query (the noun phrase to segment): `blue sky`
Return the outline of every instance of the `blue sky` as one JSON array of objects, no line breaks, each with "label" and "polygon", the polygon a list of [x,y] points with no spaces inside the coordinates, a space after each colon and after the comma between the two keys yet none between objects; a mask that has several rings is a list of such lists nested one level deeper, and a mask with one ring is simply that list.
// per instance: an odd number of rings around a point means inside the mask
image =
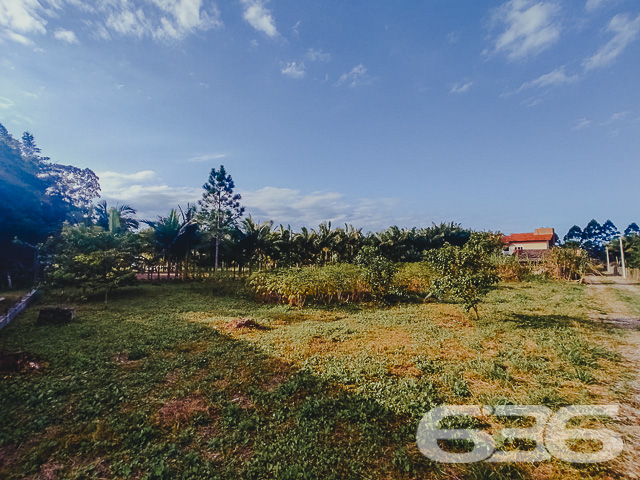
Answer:
[{"label": "blue sky", "polygon": [[572,224],[611,218],[620,229],[640,218],[637,193],[640,174],[640,4],[635,0],[520,0],[498,1],[427,0],[420,2],[359,1],[157,0],[0,0],[0,120],[17,138],[28,129],[44,152],[57,162],[92,168],[100,176],[104,199],[134,205],[145,219],[166,213],[174,206],[198,199],[210,169],[223,163],[234,179],[248,211],[255,219],[313,226],[326,219],[338,226],[346,221],[373,231],[393,224],[406,227],[453,220],[474,228],[515,232],[553,225],[562,236]]}]

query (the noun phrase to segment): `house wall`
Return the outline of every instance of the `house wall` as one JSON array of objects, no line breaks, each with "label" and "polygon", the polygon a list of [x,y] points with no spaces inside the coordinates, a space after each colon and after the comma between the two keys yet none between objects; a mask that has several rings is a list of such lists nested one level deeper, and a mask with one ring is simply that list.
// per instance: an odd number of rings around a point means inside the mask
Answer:
[{"label": "house wall", "polygon": [[548,241],[541,241],[539,242],[514,242],[509,245],[509,253],[512,254],[518,247],[524,250],[545,249],[549,249]]}]

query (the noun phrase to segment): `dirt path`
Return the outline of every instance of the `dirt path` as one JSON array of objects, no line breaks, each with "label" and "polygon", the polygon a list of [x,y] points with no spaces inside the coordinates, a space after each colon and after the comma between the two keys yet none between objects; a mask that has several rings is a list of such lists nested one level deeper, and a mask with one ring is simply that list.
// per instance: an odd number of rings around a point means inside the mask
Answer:
[{"label": "dirt path", "polygon": [[[640,284],[626,280],[621,277],[607,276],[603,277],[588,277],[587,281],[590,296],[594,303],[595,309],[592,315],[593,320],[608,323],[625,331],[618,351],[636,374],[626,387],[629,388],[627,400],[620,405],[620,415],[619,422],[624,436],[625,450],[630,454],[626,456],[623,466],[626,478],[640,479],[640,313],[618,297],[617,292],[635,296],[640,299]],[[621,378],[621,387],[625,382]]]}]

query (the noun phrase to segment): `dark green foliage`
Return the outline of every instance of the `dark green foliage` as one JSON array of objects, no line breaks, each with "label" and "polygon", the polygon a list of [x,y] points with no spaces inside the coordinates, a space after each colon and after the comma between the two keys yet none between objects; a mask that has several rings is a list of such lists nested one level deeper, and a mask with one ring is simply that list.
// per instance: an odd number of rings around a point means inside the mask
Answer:
[{"label": "dark green foliage", "polygon": [[564,242],[570,242],[575,243],[579,245],[583,242],[583,234],[582,229],[577,225],[573,225],[564,237]]},{"label": "dark green foliage", "polygon": [[601,235],[603,243],[607,243],[616,238],[620,237],[620,233],[616,226],[610,221],[612,220],[607,220],[602,226],[602,231]]},{"label": "dark green foliage", "polygon": [[462,247],[447,245],[439,249],[426,252],[425,259],[431,266],[436,275],[432,281],[431,291],[437,298],[450,298],[460,302],[467,311],[473,310],[477,318],[479,317],[478,306],[482,298],[498,280],[496,267],[490,260],[490,255],[497,252],[501,248],[499,235],[480,233],[473,233],[467,243]]},{"label": "dark green foliage", "polygon": [[[98,196],[99,186],[97,177],[91,170],[52,163],[48,158],[39,156],[40,150],[36,145],[32,135],[25,131],[22,143],[12,137],[4,126],[0,125],[0,209],[2,221],[0,225],[0,272],[9,271],[15,277],[33,268],[34,260],[34,250],[26,246],[42,242],[49,236],[58,232],[64,221],[81,222],[87,213],[91,200]],[[11,243],[14,238],[19,239],[22,244]],[[33,280],[33,272],[29,274]]]},{"label": "dark green foliage", "polygon": [[128,205],[119,205],[109,208],[106,201],[98,201],[93,210],[95,224],[100,227],[112,233],[120,233],[128,231],[133,231],[139,227],[139,223],[135,216],[136,210]]},{"label": "dark green foliage", "polygon": [[378,248],[370,246],[364,246],[355,259],[355,263],[363,269],[363,278],[370,287],[375,298],[380,299],[389,292],[397,268],[391,260],[381,254]]},{"label": "dark green foliage", "polygon": [[210,236],[215,249],[214,268],[219,268],[219,252],[220,242],[223,237],[227,236],[236,224],[237,220],[243,215],[244,209],[240,204],[241,195],[234,193],[235,186],[232,178],[226,171],[222,164],[218,170],[212,168],[209,177],[209,181],[203,185],[204,193],[199,203],[201,207],[200,216],[201,225]]},{"label": "dark green foliage", "polygon": [[49,264],[46,281],[50,287],[74,290],[80,288],[82,296],[99,291],[103,291],[107,302],[108,292],[135,283],[135,266],[140,263],[138,258],[141,248],[139,237],[130,233],[115,235],[98,227],[89,227],[81,226],[73,227],[66,225],[58,237],[53,238],[48,242]]},{"label": "dark green foliage", "polygon": [[625,229],[624,234],[626,236],[640,235],[640,227],[634,222],[633,222]]},{"label": "dark green foliage", "polygon": [[[640,268],[640,235],[622,236],[622,246],[624,250],[625,259],[625,263],[628,268]],[[620,261],[620,239],[615,239],[608,244],[607,246],[609,250],[611,260],[615,260]]]}]

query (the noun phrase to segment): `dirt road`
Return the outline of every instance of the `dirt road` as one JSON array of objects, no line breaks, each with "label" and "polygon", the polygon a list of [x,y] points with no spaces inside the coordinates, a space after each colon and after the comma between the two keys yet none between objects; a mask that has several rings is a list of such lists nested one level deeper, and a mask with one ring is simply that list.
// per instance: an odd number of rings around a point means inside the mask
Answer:
[{"label": "dirt road", "polygon": [[589,294],[593,302],[594,310],[592,316],[594,321],[604,322],[624,330],[619,352],[635,373],[635,377],[627,384],[628,392],[627,401],[620,405],[620,416],[619,423],[622,427],[627,454],[625,457],[623,474],[628,478],[640,479],[640,284],[615,276],[594,277],[587,278]]}]

